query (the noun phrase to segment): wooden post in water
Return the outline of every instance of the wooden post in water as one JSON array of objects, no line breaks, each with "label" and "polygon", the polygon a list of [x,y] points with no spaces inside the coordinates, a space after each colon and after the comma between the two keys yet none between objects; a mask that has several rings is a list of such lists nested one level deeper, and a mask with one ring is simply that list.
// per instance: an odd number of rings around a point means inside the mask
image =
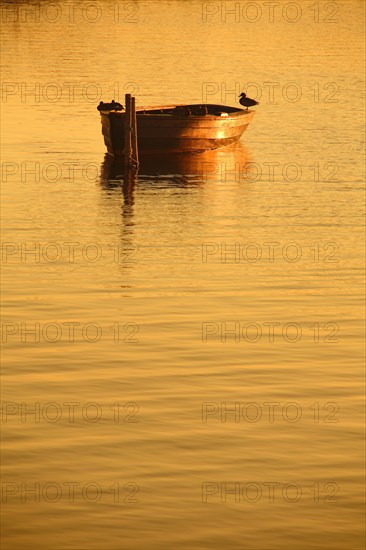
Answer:
[{"label": "wooden post in water", "polygon": [[131,97],[131,116],[132,138],[132,154],[134,166],[138,167],[139,163],[138,153],[137,132],[137,125],[136,112],[135,97]]},{"label": "wooden post in water", "polygon": [[124,136],[124,166],[127,171],[130,167],[131,151],[131,95],[126,93],[125,98],[125,113]]},{"label": "wooden post in water", "polygon": [[137,128],[135,104],[135,98],[130,96],[132,94],[125,94],[125,113],[124,136],[124,164],[125,170],[138,167],[138,156],[137,133]]}]

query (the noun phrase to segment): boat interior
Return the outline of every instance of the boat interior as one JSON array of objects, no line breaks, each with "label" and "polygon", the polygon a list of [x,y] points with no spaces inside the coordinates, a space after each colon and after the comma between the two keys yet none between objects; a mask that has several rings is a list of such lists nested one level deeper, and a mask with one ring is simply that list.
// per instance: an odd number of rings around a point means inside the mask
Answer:
[{"label": "boat interior", "polygon": [[239,108],[227,106],[211,104],[192,104],[190,105],[182,105],[142,109],[137,109],[135,114],[152,115],[165,115],[188,116],[204,116],[208,115],[215,116],[222,116],[224,117],[237,112],[242,112],[243,110]]}]

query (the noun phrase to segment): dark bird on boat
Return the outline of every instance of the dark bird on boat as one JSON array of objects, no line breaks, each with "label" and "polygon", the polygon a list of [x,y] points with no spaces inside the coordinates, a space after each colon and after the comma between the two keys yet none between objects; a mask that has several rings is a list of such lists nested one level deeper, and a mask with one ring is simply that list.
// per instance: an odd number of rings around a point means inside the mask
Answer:
[{"label": "dark bird on boat", "polygon": [[251,107],[259,104],[260,103],[253,99],[247,97],[245,93],[241,93],[239,102],[242,106],[246,107],[246,110],[248,110],[248,107]]},{"label": "dark bird on boat", "polygon": [[116,103],[114,99],[109,103],[103,103],[101,100],[97,107],[98,111],[109,111],[113,110],[118,111],[125,109],[124,108],[121,104],[117,102]]}]

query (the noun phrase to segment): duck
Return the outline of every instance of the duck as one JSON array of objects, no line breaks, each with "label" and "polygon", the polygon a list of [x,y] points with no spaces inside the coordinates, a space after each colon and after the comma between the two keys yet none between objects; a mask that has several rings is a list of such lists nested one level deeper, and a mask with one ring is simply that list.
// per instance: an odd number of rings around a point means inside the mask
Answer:
[{"label": "duck", "polygon": [[251,107],[259,104],[260,103],[253,99],[247,97],[245,93],[240,93],[242,94],[238,97],[240,98],[239,100],[240,104],[247,108],[245,109],[248,110],[248,107]]},{"label": "duck", "polygon": [[125,109],[124,108],[121,104],[117,102],[116,103],[114,99],[109,103],[103,103],[101,100],[97,108],[100,111],[108,111],[113,110],[117,111]]}]

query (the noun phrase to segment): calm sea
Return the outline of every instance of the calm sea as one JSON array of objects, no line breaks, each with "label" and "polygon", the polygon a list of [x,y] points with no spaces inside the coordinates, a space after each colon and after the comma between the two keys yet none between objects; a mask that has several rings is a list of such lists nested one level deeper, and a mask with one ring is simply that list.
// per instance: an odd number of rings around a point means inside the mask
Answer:
[{"label": "calm sea", "polygon": [[[2,411],[3,457],[3,550],[140,550],[144,549],[211,550],[358,549],[363,547],[363,320],[362,309],[364,142],[364,1],[353,0],[330,2],[208,2],[167,0],[113,2],[1,2],[2,34],[2,196],[3,348]],[[254,120],[237,146],[200,155],[143,162],[135,182],[124,183],[120,166],[106,158],[97,103],[134,94],[138,105],[204,102],[236,105],[242,89],[260,102]]]}]

